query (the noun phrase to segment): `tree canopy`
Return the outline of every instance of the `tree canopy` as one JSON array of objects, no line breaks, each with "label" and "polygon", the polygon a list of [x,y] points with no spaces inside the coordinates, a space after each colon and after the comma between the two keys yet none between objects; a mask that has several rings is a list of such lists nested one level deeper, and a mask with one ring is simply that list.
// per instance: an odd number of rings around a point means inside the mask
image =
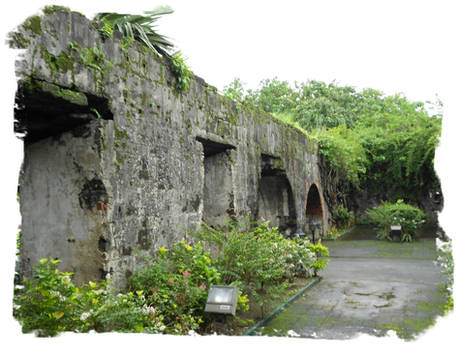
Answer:
[{"label": "tree canopy", "polygon": [[358,91],[352,86],[340,86],[334,82],[328,83],[312,80],[305,83],[296,83],[292,86],[287,82],[274,78],[262,80],[257,90],[245,90],[241,79],[236,79],[223,90],[225,94],[235,100],[246,103],[252,103],[286,122],[297,125],[318,140],[323,161],[327,164],[329,181],[344,191],[351,186],[357,188],[362,184],[380,190],[388,188],[397,193],[400,198],[412,198],[425,189],[429,190],[439,182],[434,171],[433,160],[441,132],[442,103],[437,99],[435,103],[412,102],[400,94],[389,96],[380,91],[371,88]]}]

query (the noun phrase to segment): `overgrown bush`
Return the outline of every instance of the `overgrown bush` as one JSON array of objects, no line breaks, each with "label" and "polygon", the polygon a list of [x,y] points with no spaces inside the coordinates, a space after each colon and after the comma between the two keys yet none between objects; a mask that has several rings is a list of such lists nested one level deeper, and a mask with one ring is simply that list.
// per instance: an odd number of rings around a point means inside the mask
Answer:
[{"label": "overgrown bush", "polygon": [[416,233],[418,226],[424,223],[425,215],[423,211],[411,205],[404,203],[401,199],[394,204],[386,202],[374,209],[368,210],[367,214],[370,219],[372,224],[376,225],[378,228],[377,238],[382,239],[392,240],[390,233],[390,229],[391,225],[400,225],[402,229],[402,233],[400,239],[403,242],[409,242],[417,238]]},{"label": "overgrown bush", "polygon": [[190,246],[182,241],[173,245],[170,249],[160,248],[155,257],[144,257],[148,263],[145,268],[135,273],[129,280],[129,290],[143,290],[147,301],[160,311],[164,316],[164,322],[167,327],[164,332],[171,333],[186,333],[191,330],[196,330],[208,320],[203,312],[205,305],[209,286],[220,282],[220,273],[213,263],[209,253],[204,249],[200,243]]},{"label": "overgrown bush", "polygon": [[162,320],[163,316],[148,304],[140,291],[135,293],[112,295],[107,289],[107,282],[97,283],[92,282],[79,288],[75,286],[71,280],[71,273],[65,273],[58,270],[57,266],[60,261],[45,258],[40,260],[40,265],[34,267],[34,274],[32,280],[24,279],[24,286],[16,286],[14,300],[14,309],[13,314],[21,324],[24,333],[35,331],[38,336],[54,336],[60,332],[69,331],[85,332],[92,330],[99,332],[121,331],[126,332],[137,332],[142,331],[156,333],[165,329]]},{"label": "overgrown bush", "polygon": [[318,260],[316,254],[318,250],[324,256],[326,247],[315,247],[306,239],[286,239],[279,233],[277,228],[270,228],[267,222],[253,224],[249,229],[237,224],[232,224],[231,229],[227,232],[206,226],[195,236],[210,247],[214,253],[215,264],[220,272],[221,282],[225,284],[237,284],[240,288],[251,296],[255,302],[261,306],[266,302],[273,300],[282,296],[288,285],[287,281],[297,277],[308,277],[314,275],[319,270],[325,267],[325,263]]},{"label": "overgrown bush", "polygon": [[93,329],[99,332],[134,332],[157,333],[163,332],[166,327],[163,322],[164,315],[145,298],[142,291],[137,291],[124,294],[120,293],[116,295],[108,292],[96,309],[91,312],[84,314],[82,318],[87,317],[85,326],[86,330]]},{"label": "overgrown bush", "polygon": [[360,136],[354,130],[347,128],[345,124],[328,130],[315,130],[315,135],[319,142],[319,151],[322,156],[325,163],[332,171],[327,175],[332,182],[341,183],[347,186],[352,183],[355,186],[359,186],[369,164],[366,151],[360,143]]},{"label": "overgrown bush", "polygon": [[353,212],[348,210],[344,205],[340,204],[336,209],[333,214],[334,220],[335,218],[336,226],[339,228],[346,228],[350,226],[354,223],[354,214]]},{"label": "overgrown bush", "polygon": [[[70,274],[59,272],[56,268],[58,260],[52,260],[42,259],[39,266],[35,267],[35,274],[32,280],[24,279],[24,288],[22,293],[15,295],[14,301],[15,307],[14,314],[21,322],[23,332],[27,333],[37,329],[38,336],[53,336],[59,332],[77,328],[79,321],[79,317],[84,311],[77,299],[78,292],[75,286],[71,283]],[[16,289],[16,293],[20,292]]]},{"label": "overgrown bush", "polygon": [[276,228],[269,228],[266,222],[244,230],[235,224],[228,233],[207,227],[196,235],[205,243],[218,249],[213,258],[200,242],[191,246],[182,241],[168,249],[160,248],[153,257],[143,257],[146,264],[130,278],[127,293],[113,294],[108,282],[97,283],[91,282],[81,287],[76,287],[71,280],[71,273],[60,272],[57,268],[59,260],[41,259],[31,280],[24,279],[24,287],[16,286],[14,301],[14,315],[21,324],[24,332],[36,331],[39,336],[52,336],[65,331],[87,332],[93,330],[100,332],[140,332],[178,334],[187,334],[192,331],[204,332],[211,320],[204,310],[209,287],[216,284],[235,285],[239,288],[238,309],[245,312],[249,306],[249,296],[262,307],[265,303],[282,296],[290,281],[296,277],[311,277],[326,266],[327,260],[318,258],[328,256],[328,250],[320,244],[313,245],[306,239],[285,239]]}]

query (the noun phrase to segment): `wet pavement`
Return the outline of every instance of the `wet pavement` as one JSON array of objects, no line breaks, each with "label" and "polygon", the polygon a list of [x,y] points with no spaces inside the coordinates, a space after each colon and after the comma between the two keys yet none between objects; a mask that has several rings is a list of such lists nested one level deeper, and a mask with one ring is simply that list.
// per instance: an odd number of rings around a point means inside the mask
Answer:
[{"label": "wet pavement", "polygon": [[[440,286],[444,280],[434,262],[436,255],[435,241],[431,239],[423,239],[413,243],[395,243],[363,239],[353,240],[323,242],[329,248],[331,259],[326,269],[320,273],[322,281],[313,287],[263,328],[260,334],[267,335],[291,335],[309,338],[342,339],[350,339],[362,333],[380,336],[385,335],[388,330],[395,330],[400,338],[411,339],[432,325],[437,316],[442,314],[442,306],[446,302],[445,295]],[[365,232],[369,235],[374,232]]]}]

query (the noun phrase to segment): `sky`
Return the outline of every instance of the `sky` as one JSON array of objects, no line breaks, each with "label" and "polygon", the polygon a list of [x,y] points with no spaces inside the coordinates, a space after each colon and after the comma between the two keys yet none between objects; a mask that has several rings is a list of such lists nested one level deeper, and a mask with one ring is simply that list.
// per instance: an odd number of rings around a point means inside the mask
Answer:
[{"label": "sky", "polygon": [[[443,133],[434,164],[441,179],[445,202],[444,209],[440,216],[440,223],[449,236],[454,237],[456,225],[454,221],[457,197],[457,187],[452,175],[456,157],[457,139],[453,133],[457,132],[455,90],[457,71],[455,45],[457,26],[452,0],[411,1],[407,0],[390,1],[320,0],[288,0],[268,1],[248,0],[214,1],[194,0],[126,1],[88,0],[34,1],[17,0],[1,2],[0,34],[2,91],[0,95],[2,112],[1,124],[2,194],[2,216],[5,220],[5,241],[2,245],[2,260],[7,274],[13,270],[15,237],[20,220],[19,209],[15,199],[18,173],[22,160],[22,144],[13,134],[12,127],[15,84],[14,63],[17,53],[3,45],[7,33],[29,16],[37,13],[45,5],[56,4],[66,6],[91,18],[97,12],[141,13],[161,5],[170,5],[175,13],[162,17],[157,24],[158,32],[167,36],[187,59],[187,64],[194,73],[220,90],[238,76],[249,88],[256,89],[261,79],[277,77],[281,80],[305,82],[312,79],[364,88],[374,88],[387,94],[402,93],[410,100],[423,101],[434,101],[437,95],[444,103]],[[11,305],[2,303],[2,313],[10,315]]]}]

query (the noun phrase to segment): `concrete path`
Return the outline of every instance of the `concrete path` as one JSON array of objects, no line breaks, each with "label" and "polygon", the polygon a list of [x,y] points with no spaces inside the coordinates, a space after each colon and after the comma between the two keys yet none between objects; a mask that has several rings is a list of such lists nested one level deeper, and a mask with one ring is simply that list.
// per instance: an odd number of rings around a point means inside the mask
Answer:
[{"label": "concrete path", "polygon": [[338,339],[350,339],[361,333],[383,336],[389,329],[396,330],[398,337],[410,339],[432,325],[437,315],[442,314],[442,306],[445,302],[445,295],[440,286],[444,279],[433,262],[436,257],[435,241],[431,239],[413,243],[395,243],[370,240],[323,242],[329,247],[331,259],[325,271],[321,272],[323,279],[262,329],[262,335],[288,335],[313,338]]}]

